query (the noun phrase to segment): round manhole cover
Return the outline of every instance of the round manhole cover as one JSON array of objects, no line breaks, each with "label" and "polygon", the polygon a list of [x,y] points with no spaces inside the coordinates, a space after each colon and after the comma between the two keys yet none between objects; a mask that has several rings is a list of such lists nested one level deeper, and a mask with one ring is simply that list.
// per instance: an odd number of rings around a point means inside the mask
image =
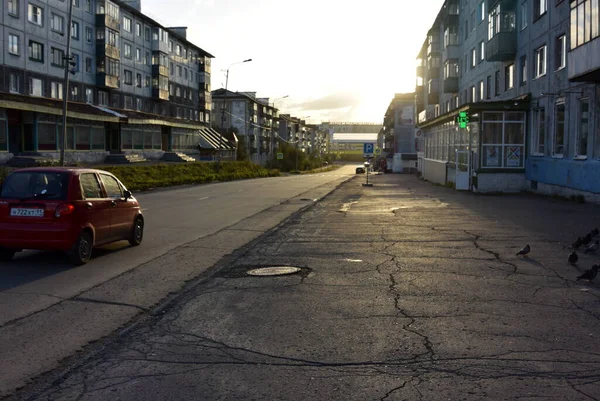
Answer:
[{"label": "round manhole cover", "polygon": [[275,266],[273,267],[268,267],[258,268],[247,271],[247,274],[253,276],[272,276],[292,274],[300,272],[301,268],[289,266]]}]

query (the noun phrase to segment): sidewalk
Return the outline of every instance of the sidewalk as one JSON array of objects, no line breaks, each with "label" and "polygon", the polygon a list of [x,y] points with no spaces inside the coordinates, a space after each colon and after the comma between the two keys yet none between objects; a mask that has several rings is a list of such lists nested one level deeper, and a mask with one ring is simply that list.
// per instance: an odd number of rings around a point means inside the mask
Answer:
[{"label": "sidewalk", "polygon": [[[314,206],[220,263],[213,275],[158,316],[146,320],[68,376],[33,400],[173,399],[206,400],[272,399],[285,400],[508,400],[536,398],[547,400],[587,400],[600,398],[599,284],[574,280],[583,270],[600,261],[600,256],[580,255],[579,267],[567,265],[568,244],[600,224],[600,211],[596,206],[527,195],[484,196],[437,187],[408,175],[369,175],[374,187],[363,187],[364,176],[358,176],[318,202]],[[259,277],[246,275],[248,269],[272,265],[301,267],[300,274]],[[515,252],[527,243],[533,248],[529,257],[516,257]]]}]

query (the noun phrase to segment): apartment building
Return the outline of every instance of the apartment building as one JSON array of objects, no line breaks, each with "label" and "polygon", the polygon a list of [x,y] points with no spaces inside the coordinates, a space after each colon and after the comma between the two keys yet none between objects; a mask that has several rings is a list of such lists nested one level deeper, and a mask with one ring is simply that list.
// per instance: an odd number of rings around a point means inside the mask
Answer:
[{"label": "apartment building", "polygon": [[383,156],[393,161],[389,166],[393,172],[411,172],[416,169],[417,153],[419,150],[419,142],[415,128],[415,92],[411,93],[401,93],[395,94],[388,107],[384,116],[384,121],[382,129]]},{"label": "apartment building", "polygon": [[69,0],[4,0],[4,11],[0,17],[2,41],[0,67],[4,79],[0,81],[0,160],[5,162],[16,155],[40,155],[57,158],[62,141],[62,104],[65,67],[71,70],[68,91],[66,161],[102,162],[109,154],[138,153],[144,157],[158,159],[168,152],[196,152],[200,137],[206,132],[211,134],[210,66],[212,55],[187,40],[185,27],[168,28],[141,13],[140,1],[98,0],[73,0],[71,31],[71,64],[67,58],[67,45]]},{"label": "apartment building", "polygon": [[424,178],[439,183],[454,182],[457,189],[483,192],[528,190],[565,195],[582,194],[593,198],[600,190],[600,131],[596,128],[597,88],[593,71],[600,62],[594,62],[591,49],[598,34],[598,2],[553,0],[446,0],[431,28],[418,56],[416,95],[417,124],[425,139],[422,165]]}]

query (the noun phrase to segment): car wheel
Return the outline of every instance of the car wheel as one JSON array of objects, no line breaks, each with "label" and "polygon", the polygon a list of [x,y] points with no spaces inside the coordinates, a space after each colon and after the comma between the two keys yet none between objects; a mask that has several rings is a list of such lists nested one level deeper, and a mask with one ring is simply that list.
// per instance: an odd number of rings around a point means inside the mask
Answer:
[{"label": "car wheel", "polygon": [[143,237],[144,225],[144,221],[142,218],[138,217],[135,221],[132,231],[132,234],[130,239],[129,240],[130,245],[135,246],[137,246],[141,244]]},{"label": "car wheel", "polygon": [[93,245],[93,241],[92,237],[89,233],[84,231],[80,234],[75,243],[72,250],[69,252],[69,256],[73,264],[77,266],[83,265],[89,261],[91,257]]},{"label": "car wheel", "polygon": [[2,248],[0,248],[0,262],[7,262],[11,261],[13,257],[16,252],[13,250],[6,249]]}]

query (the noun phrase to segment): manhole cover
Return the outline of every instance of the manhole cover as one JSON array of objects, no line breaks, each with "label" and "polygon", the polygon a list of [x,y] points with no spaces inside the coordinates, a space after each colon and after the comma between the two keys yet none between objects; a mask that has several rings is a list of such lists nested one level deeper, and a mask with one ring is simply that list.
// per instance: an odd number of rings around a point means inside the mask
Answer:
[{"label": "manhole cover", "polygon": [[247,271],[247,274],[253,276],[271,276],[292,274],[300,272],[301,268],[289,266],[276,266],[274,267],[267,267],[254,269]]}]

